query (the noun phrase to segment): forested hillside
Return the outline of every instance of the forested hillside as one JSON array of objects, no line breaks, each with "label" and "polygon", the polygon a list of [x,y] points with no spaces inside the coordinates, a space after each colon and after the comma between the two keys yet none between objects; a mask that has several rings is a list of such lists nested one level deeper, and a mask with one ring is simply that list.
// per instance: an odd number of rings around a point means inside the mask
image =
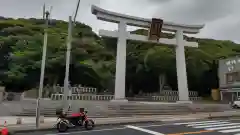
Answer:
[{"label": "forested hillside", "polygon": [[[20,91],[27,90],[38,87],[39,81],[43,40],[44,21],[39,19],[15,19],[0,17],[0,56],[1,83],[10,91]],[[97,87],[99,91],[106,89],[112,90],[114,85],[116,45],[116,39],[102,38],[92,31],[91,27],[81,23],[77,23],[73,33],[74,39],[72,46],[70,73],[70,81],[72,85],[77,84],[81,84],[87,86]],[[166,77],[166,84],[170,86],[173,90],[177,89],[175,54],[174,48],[152,44],[143,43],[129,40],[127,48],[127,72],[126,78],[127,94],[130,90],[136,94],[141,90],[144,92],[157,92],[159,88],[159,78]],[[225,57],[238,55],[240,51],[240,46],[230,41],[220,41],[209,39],[184,38],[190,41],[195,41],[199,42],[200,48],[187,48],[186,53],[187,67],[189,86],[190,90],[198,91],[203,95],[207,95],[210,91],[210,89],[218,87],[217,68],[217,60]],[[45,84],[53,85],[58,84],[63,84],[65,67],[65,58],[67,31],[67,22],[53,19],[50,23],[47,53]],[[132,32],[139,34],[147,34],[147,30],[139,30]],[[173,38],[174,35],[163,33],[161,37]]]}]

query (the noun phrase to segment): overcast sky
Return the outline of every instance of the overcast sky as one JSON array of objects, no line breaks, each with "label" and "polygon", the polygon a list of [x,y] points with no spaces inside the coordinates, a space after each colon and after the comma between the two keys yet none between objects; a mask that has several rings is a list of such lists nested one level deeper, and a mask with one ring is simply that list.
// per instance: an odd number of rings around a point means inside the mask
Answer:
[{"label": "overcast sky", "polygon": [[[80,10],[78,15],[77,20],[85,23],[93,27],[94,32],[100,29],[106,29],[111,30],[116,29],[116,25],[100,21],[95,18],[91,13],[91,5],[93,4],[101,7],[106,9],[121,13],[125,13],[131,15],[148,18],[157,17],[161,18],[167,21],[173,21],[177,23],[196,24],[205,24],[205,28],[196,36],[209,38],[229,40],[240,42],[240,0],[81,0]],[[0,0],[0,16],[15,17],[13,18],[22,17],[41,17],[42,11],[41,7],[45,2],[48,7],[53,6],[52,18],[58,19],[67,20],[68,16],[73,14],[76,7],[77,0]]]}]

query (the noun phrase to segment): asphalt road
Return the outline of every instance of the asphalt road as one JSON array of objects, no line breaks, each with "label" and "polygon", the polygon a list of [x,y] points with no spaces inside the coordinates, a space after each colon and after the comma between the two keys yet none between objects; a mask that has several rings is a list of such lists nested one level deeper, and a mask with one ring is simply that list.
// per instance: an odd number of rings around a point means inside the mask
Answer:
[{"label": "asphalt road", "polygon": [[16,134],[19,135],[240,135],[240,119],[232,120],[227,119],[224,119],[220,120],[203,120],[187,121],[183,121],[163,123],[164,122],[153,123],[135,124],[131,125],[111,126],[104,126],[96,127],[94,130],[88,131],[85,130],[71,131],[64,133],[59,133],[55,131],[51,131],[37,132],[28,133]]}]

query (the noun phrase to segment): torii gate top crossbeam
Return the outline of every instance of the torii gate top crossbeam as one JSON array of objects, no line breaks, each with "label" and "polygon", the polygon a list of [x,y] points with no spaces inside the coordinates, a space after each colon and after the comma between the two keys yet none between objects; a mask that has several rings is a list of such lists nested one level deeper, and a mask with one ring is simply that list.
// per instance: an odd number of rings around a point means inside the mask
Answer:
[{"label": "torii gate top crossbeam", "polygon": [[[151,23],[151,19],[148,19],[137,17],[127,15],[114,12],[103,9],[94,5],[92,5],[92,13],[97,16],[98,20],[102,20],[115,23],[119,23],[119,22],[124,20],[128,25],[132,26],[136,26],[140,27],[149,28]],[[173,32],[175,32],[179,29],[183,30],[184,33],[191,34],[195,34],[199,33],[200,29],[201,29],[205,26],[203,25],[192,25],[178,24],[171,22],[165,22],[164,20],[162,30]]]}]

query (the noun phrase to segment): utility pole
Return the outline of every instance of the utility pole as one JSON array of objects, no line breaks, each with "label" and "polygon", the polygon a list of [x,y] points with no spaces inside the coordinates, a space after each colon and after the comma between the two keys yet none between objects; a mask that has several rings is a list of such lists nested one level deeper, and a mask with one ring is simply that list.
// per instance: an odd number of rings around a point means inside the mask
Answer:
[{"label": "utility pole", "polygon": [[43,12],[43,19],[45,19],[45,23],[44,36],[44,41],[43,48],[42,57],[41,70],[40,81],[39,86],[39,90],[37,102],[36,113],[36,128],[39,128],[40,124],[40,103],[42,96],[43,87],[44,81],[45,65],[46,57],[47,48],[48,32],[48,28],[49,16],[50,14],[47,10],[45,13],[45,5],[44,3]]},{"label": "utility pole", "polygon": [[70,60],[71,51],[72,35],[72,17],[70,16],[69,15],[68,31],[67,45],[66,58],[66,67],[65,72],[64,87],[64,104],[65,110],[66,112],[69,104],[68,102],[69,88],[69,76]]},{"label": "utility pole", "polygon": [[63,102],[65,113],[67,110],[68,106],[70,107],[71,102],[68,102],[68,97],[70,92],[69,87],[69,73],[71,52],[72,36],[73,27],[73,23],[75,23],[77,14],[79,9],[80,1],[81,0],[78,0],[78,1],[75,13],[73,20],[72,22],[72,18],[73,17],[69,16],[68,33],[67,43],[66,60],[66,67],[65,71],[64,88],[64,97]]}]

